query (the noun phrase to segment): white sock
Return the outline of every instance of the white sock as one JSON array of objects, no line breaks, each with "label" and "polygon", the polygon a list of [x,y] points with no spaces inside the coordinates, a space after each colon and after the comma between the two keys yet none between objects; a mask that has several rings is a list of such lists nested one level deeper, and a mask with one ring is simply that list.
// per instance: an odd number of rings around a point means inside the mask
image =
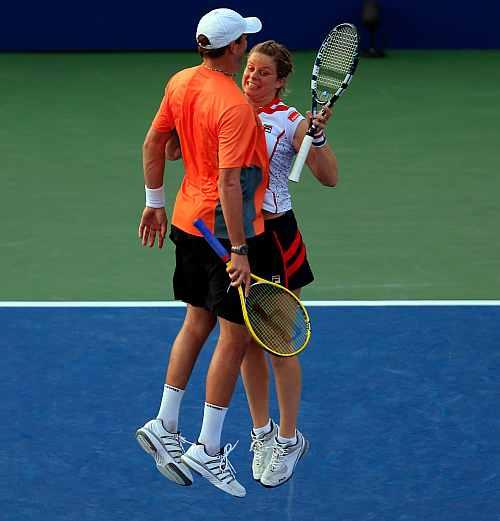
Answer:
[{"label": "white sock", "polygon": [[180,406],[185,391],[165,384],[159,412],[158,413],[157,418],[162,420],[166,430],[173,433],[178,432],[178,423]]},{"label": "white sock", "polygon": [[203,421],[201,431],[198,439],[199,443],[205,445],[205,449],[208,454],[213,456],[220,451],[220,442],[224,420],[228,409],[223,407],[205,403]]},{"label": "white sock", "polygon": [[266,434],[270,432],[272,427],[271,424],[271,420],[269,417],[267,424],[262,427],[256,428],[254,426],[253,431],[256,436],[257,435]]},{"label": "white sock", "polygon": [[295,445],[297,442],[297,437],[295,432],[295,436],[292,438],[288,438],[281,436],[279,429],[278,428],[278,433],[277,440],[280,444],[285,445]]}]

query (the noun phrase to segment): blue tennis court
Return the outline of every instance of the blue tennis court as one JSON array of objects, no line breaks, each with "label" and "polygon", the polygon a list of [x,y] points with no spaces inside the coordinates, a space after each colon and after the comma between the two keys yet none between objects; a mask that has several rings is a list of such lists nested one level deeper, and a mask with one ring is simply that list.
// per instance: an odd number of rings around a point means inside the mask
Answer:
[{"label": "blue tennis court", "polygon": [[[128,308],[106,307],[0,308],[1,341],[0,400],[0,503],[5,521],[49,520],[54,521],[136,521],[150,519],[186,521],[276,518],[289,520],[342,521],[498,521],[500,517],[500,306],[421,306],[311,306],[313,330],[312,346],[303,353],[304,395],[300,426],[311,442],[311,451],[299,466],[293,480],[279,489],[265,489],[251,480],[248,434],[251,426],[241,385],[236,392],[225,423],[224,442],[240,442],[231,459],[248,494],[244,499],[229,497],[198,477],[192,487],[178,487],[162,477],[134,439],[134,430],[158,411],[169,346],[184,316],[183,308]],[[201,423],[205,373],[214,343],[213,338],[200,358],[182,405],[181,426],[184,435],[193,441]]]}]

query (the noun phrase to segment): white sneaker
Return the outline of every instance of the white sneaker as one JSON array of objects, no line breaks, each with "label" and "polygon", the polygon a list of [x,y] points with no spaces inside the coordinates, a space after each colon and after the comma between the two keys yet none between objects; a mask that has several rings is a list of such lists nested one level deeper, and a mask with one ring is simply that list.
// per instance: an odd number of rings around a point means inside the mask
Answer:
[{"label": "white sneaker", "polygon": [[301,457],[306,454],[309,448],[309,443],[297,429],[297,442],[293,445],[288,445],[280,444],[275,437],[270,461],[262,476],[260,481],[263,486],[268,487],[275,487],[283,484],[289,480],[292,476],[296,466]]},{"label": "white sneaker", "polygon": [[192,474],[187,466],[180,459],[184,451],[182,444],[186,440],[180,436],[180,433],[172,433],[166,430],[161,419],[153,419],[148,422],[141,428],[136,431],[136,438],[141,447],[154,458],[158,470],[167,478],[180,485],[187,486],[193,484],[193,479]]},{"label": "white sneaker", "polygon": [[254,452],[252,464],[253,479],[259,482],[264,471],[267,467],[271,459],[274,442],[278,430],[276,425],[271,418],[271,432],[257,435],[251,430],[251,435],[252,441],[249,450]]},{"label": "white sneaker", "polygon": [[211,483],[218,488],[229,494],[239,497],[243,497],[247,494],[245,488],[236,480],[235,471],[228,459],[228,455],[237,445],[227,444],[217,455],[213,456],[207,455],[204,444],[194,444],[181,456],[181,460],[192,469],[204,477]]}]

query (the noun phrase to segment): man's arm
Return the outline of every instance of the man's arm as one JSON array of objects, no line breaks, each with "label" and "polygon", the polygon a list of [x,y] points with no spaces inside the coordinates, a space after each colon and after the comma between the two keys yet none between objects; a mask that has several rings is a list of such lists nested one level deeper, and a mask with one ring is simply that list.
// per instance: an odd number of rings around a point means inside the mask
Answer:
[{"label": "man's arm", "polygon": [[[240,180],[241,168],[219,169],[218,191],[225,222],[227,227],[229,240],[233,246],[241,245],[246,243],[243,221],[243,208],[241,187]],[[248,291],[250,283],[250,269],[247,256],[231,253],[231,266],[228,271],[233,286],[238,286],[243,284]]]},{"label": "man's arm", "polygon": [[241,184],[240,181],[241,168],[228,168],[219,170],[218,190],[229,239],[232,245],[239,245],[245,243],[245,237],[243,221],[243,210]]},{"label": "man's arm", "polygon": [[173,130],[171,136],[168,140],[166,145],[165,154],[167,160],[172,161],[176,161],[182,157],[179,138],[176,130]]},{"label": "man's arm", "polygon": [[174,132],[159,132],[152,128],[150,128],[146,136],[143,146],[143,165],[145,186],[149,188],[157,188],[163,185],[163,181],[165,162],[165,147]]},{"label": "man's arm", "polygon": [[150,248],[154,246],[156,236],[158,233],[158,247],[162,249],[167,229],[167,219],[164,205],[161,201],[163,196],[163,181],[165,162],[165,147],[173,132],[162,133],[150,128],[146,136],[143,146],[143,161],[144,181],[146,189],[160,189],[158,196],[159,201],[155,203],[147,202],[142,214],[138,233],[143,245],[149,244]]},{"label": "man's arm", "polygon": [[[219,123],[218,139],[219,177],[218,186],[219,196],[230,241],[233,246],[245,244],[246,240],[244,227],[242,194],[240,177],[241,173],[241,167],[245,165],[249,149],[253,149],[255,145],[256,132],[261,131],[257,127],[256,115],[253,108],[248,103],[244,102],[225,111]],[[250,282],[250,270],[247,256],[233,253],[231,257],[232,266],[228,270],[233,286],[239,286],[243,283],[248,290]]]}]

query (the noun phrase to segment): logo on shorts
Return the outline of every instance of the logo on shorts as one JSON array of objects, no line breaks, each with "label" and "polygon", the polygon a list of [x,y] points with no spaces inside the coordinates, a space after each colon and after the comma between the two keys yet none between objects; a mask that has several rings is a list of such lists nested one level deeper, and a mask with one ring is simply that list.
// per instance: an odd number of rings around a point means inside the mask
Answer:
[{"label": "logo on shorts", "polygon": [[264,124],[264,129],[266,133],[271,133],[272,131],[272,125],[266,124]]},{"label": "logo on shorts", "polygon": [[299,115],[300,114],[296,111],[293,111],[288,115],[288,119],[293,122],[294,121],[296,120]]},{"label": "logo on shorts", "polygon": [[272,281],[273,282],[279,284],[281,283],[280,275],[273,275],[271,279]]}]

